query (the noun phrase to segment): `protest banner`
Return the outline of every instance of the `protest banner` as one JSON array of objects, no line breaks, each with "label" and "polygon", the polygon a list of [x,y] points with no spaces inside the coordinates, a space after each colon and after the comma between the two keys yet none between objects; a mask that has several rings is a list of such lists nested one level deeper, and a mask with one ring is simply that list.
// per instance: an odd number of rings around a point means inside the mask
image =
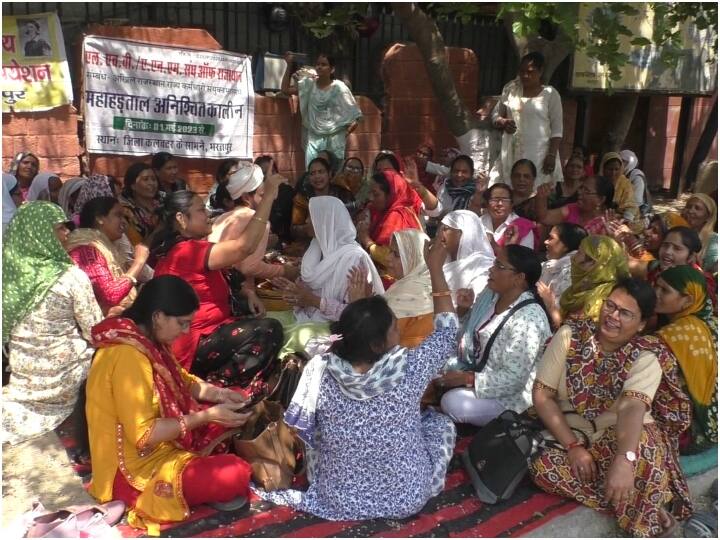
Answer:
[{"label": "protest banner", "polygon": [[161,45],[122,39],[87,36],[83,42],[83,72],[84,82],[83,103],[87,152],[129,155],[145,155],[162,151],[185,157],[218,158],[252,158],[254,114],[254,94],[250,57],[222,51],[212,51]]},{"label": "protest banner", "polygon": [[28,112],[49,110],[64,105],[72,103],[73,97],[72,87],[60,22],[56,12],[48,12],[18,16],[2,16],[2,112]]}]

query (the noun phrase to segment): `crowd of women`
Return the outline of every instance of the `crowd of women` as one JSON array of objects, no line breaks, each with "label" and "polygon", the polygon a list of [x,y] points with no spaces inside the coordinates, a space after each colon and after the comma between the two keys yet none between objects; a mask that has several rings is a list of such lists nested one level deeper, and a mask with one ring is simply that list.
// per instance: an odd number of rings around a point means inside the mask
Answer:
[{"label": "crowd of women", "polygon": [[[72,414],[83,388],[93,474],[90,493],[101,502],[118,499],[128,504],[130,524],[156,532],[159,523],[185,520],[194,506],[247,498],[251,473],[248,463],[228,452],[229,440],[248,420],[242,403],[271,390],[269,384],[289,352],[313,351],[285,417],[305,443],[310,488],[257,494],[331,520],[410,516],[441,491],[455,442],[455,422],[483,426],[506,409],[522,412],[532,406],[559,447],[545,450],[531,462],[530,475],[540,488],[614,513],[621,527],[636,536],[658,536],[692,513],[687,486],[678,462],[679,453],[697,453],[717,444],[717,206],[711,195],[692,194],[682,211],[646,216],[624,171],[639,169],[633,152],[605,154],[597,171],[588,171],[581,154],[560,163],[556,128],[549,129],[543,149],[508,112],[518,103],[556,116],[554,90],[536,83],[543,59],[533,56],[522,60],[520,75],[494,120],[507,136],[521,130],[521,140],[504,141],[501,160],[511,159],[490,186],[470,157],[446,151],[447,163],[432,164],[433,148],[424,144],[409,158],[382,151],[368,167],[356,156],[341,160],[344,145],[321,131],[308,133],[307,171],[293,188],[277,171],[271,156],[220,162],[208,200],[186,188],[176,159],[165,152],[129,167],[122,182],[102,174],[60,182],[57,175],[40,173],[38,157],[23,153],[3,180],[3,336],[10,380],[3,388],[2,444],[18,445],[54,429]],[[323,56],[317,82],[325,84],[332,65]],[[321,119],[327,109],[311,105],[302,112]],[[321,90],[300,84],[301,101]],[[348,112],[346,131],[360,118]],[[266,291],[277,293],[270,310]]]}]

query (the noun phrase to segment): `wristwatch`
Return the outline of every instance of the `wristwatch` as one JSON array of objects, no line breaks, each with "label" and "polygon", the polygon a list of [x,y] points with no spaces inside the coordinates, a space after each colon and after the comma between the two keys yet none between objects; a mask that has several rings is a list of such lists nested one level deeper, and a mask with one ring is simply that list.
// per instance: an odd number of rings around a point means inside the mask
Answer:
[{"label": "wristwatch", "polygon": [[631,464],[635,464],[637,460],[637,456],[635,452],[631,451],[626,451],[628,452],[625,452],[624,456]]}]

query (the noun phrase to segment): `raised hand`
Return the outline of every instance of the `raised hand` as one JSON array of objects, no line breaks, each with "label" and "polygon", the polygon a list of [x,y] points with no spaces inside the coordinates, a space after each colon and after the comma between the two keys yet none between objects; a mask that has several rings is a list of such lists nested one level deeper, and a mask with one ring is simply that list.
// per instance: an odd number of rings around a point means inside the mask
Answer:
[{"label": "raised hand", "polygon": [[555,186],[551,183],[544,183],[537,187],[536,197],[543,199],[548,199],[551,194]]},{"label": "raised hand", "polygon": [[367,270],[361,266],[356,266],[351,269],[347,276],[348,282],[347,289],[348,301],[353,302],[357,300],[371,296],[372,290],[371,285],[367,281]]}]

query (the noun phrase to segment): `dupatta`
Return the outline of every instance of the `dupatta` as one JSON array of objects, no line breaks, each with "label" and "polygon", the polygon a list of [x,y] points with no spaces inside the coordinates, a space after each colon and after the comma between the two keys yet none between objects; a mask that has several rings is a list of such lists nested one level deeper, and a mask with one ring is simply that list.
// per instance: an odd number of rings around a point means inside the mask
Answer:
[{"label": "dupatta", "polygon": [[375,243],[382,246],[388,246],[394,232],[406,229],[421,229],[419,217],[422,207],[422,202],[416,192],[410,188],[403,176],[393,170],[386,170],[382,171],[390,187],[386,208],[382,213],[370,207],[370,236]]}]

